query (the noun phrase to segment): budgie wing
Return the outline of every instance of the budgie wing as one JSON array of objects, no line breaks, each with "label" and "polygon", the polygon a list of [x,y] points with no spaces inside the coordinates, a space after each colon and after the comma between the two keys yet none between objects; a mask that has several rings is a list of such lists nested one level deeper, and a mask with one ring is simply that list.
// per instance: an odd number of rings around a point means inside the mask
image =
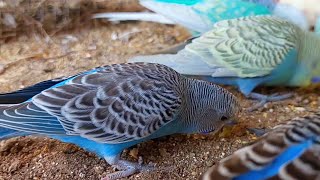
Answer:
[{"label": "budgie wing", "polygon": [[271,16],[250,16],[236,19],[222,21],[215,24],[213,29],[194,41],[190,44],[186,46],[186,50],[202,57],[203,60],[210,66],[220,66],[225,68],[228,70],[236,73],[238,77],[257,77],[267,75],[284,60],[286,56],[292,49],[297,48],[297,40],[300,29],[296,26],[284,20]]},{"label": "budgie wing", "polygon": [[181,100],[178,94],[179,90],[178,82],[180,77],[178,73],[164,65],[152,64],[136,63],[134,64],[124,64],[108,66],[97,69],[95,73],[80,75],[70,80],[64,85],[54,88],[46,90],[33,98],[32,102],[52,115],[57,116],[64,127],[69,134],[77,134],[83,137],[103,143],[121,143],[146,137],[158,130],[163,126],[172,121],[177,110],[180,106]]},{"label": "budgie wing", "polygon": [[[279,170],[275,170],[275,174],[269,174],[269,177],[281,177],[276,179],[315,179],[319,178],[320,168],[320,135],[320,114],[316,114],[300,118],[296,118],[286,124],[275,127],[275,129],[267,134],[261,139],[252,145],[248,146],[237,151],[232,155],[222,160],[218,165],[211,168],[202,176],[202,180],[209,180],[213,179],[217,180],[222,179],[231,179],[237,177],[238,179],[241,175],[246,174],[246,176],[241,179],[248,179],[250,177],[254,179],[266,179],[268,173],[272,172],[271,168],[279,163]],[[306,142],[306,149],[301,154],[295,153],[291,154],[287,152],[290,155],[287,157],[283,156],[283,159],[297,157],[289,163],[281,162],[282,160],[278,159],[278,163],[273,161],[280,156],[284,152],[295,145],[297,145]],[[270,171],[263,171],[264,173],[258,171],[267,167]],[[250,172],[257,171],[248,176],[246,173]]]}]

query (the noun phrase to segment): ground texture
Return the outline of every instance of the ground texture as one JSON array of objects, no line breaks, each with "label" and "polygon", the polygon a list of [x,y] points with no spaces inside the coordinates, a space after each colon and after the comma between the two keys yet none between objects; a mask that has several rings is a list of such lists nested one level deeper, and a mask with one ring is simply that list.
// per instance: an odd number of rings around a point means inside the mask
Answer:
[{"label": "ground texture", "polygon": [[[128,58],[138,54],[147,54],[170,47],[188,38],[189,34],[181,27],[142,22],[130,22],[118,24],[113,24],[97,21],[73,30],[65,30],[50,35],[46,38],[40,37],[33,33],[19,33],[16,38],[1,41],[0,52],[0,92],[7,92],[28,86],[43,80],[69,75],[102,65],[126,62]],[[307,114],[312,110],[320,110],[319,88],[313,87],[306,89],[280,88],[266,88],[258,89],[258,92],[270,94],[276,92],[295,92],[294,98],[278,103],[270,103],[257,111],[249,113],[244,110],[240,115],[239,124],[231,128],[227,128],[214,135],[177,135],[166,137],[143,143],[124,151],[123,158],[136,161],[139,155],[143,157],[145,163],[156,163],[158,167],[173,167],[168,170],[161,170],[153,172],[135,174],[127,179],[197,179],[205,170],[233,152],[257,139],[245,129],[249,127],[260,128],[271,128],[292,118]],[[106,164],[104,160],[75,146],[43,137],[21,137],[0,142],[0,180],[9,179],[98,179],[104,177],[107,173],[114,172],[113,168]],[[244,109],[250,106],[255,102],[245,99],[235,88],[225,87],[239,98]],[[115,2],[113,6],[119,6]]]}]

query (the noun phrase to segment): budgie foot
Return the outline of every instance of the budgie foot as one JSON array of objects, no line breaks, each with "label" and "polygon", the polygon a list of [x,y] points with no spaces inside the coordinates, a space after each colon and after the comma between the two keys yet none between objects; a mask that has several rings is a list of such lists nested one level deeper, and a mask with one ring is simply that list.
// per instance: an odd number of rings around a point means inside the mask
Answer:
[{"label": "budgie foot", "polygon": [[293,96],[293,94],[292,93],[288,93],[283,95],[278,95],[278,93],[273,94],[268,96],[269,95],[265,95],[257,93],[250,93],[248,96],[248,98],[254,99],[260,101],[260,102],[253,106],[247,109],[249,111],[253,111],[261,107],[268,102],[270,102],[281,101],[289,98]]},{"label": "budgie foot", "polygon": [[120,157],[118,156],[114,157],[107,157],[105,158],[107,162],[120,171],[113,173],[107,175],[106,177],[102,178],[102,180],[113,180],[125,177],[127,177],[135,173],[140,172],[149,172],[157,169],[155,167],[154,165],[143,165],[143,162],[142,157],[139,157],[138,163],[136,163],[124,160],[120,160]]}]

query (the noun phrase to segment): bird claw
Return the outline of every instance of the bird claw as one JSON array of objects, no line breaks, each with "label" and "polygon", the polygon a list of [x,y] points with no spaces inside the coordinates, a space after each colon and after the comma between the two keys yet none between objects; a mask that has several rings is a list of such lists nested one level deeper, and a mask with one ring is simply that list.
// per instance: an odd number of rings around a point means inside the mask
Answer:
[{"label": "bird claw", "polygon": [[284,95],[279,95],[279,93],[275,93],[268,96],[269,95],[265,95],[257,93],[251,93],[247,96],[252,99],[259,100],[260,102],[251,107],[246,110],[250,112],[251,112],[263,106],[268,102],[272,102],[279,101],[286,99],[287,99],[293,96],[293,94],[292,93],[282,94]]},{"label": "bird claw", "polygon": [[119,166],[121,165],[112,165],[112,169],[113,168],[117,170],[121,170],[120,171],[127,169],[127,167]]},{"label": "bird claw", "polygon": [[138,159],[138,164],[141,165],[143,164],[143,160],[142,156],[139,156]]},{"label": "bird claw", "polygon": [[136,163],[124,160],[118,160],[114,161],[112,167],[113,167],[119,170],[119,171],[112,173],[109,174],[105,177],[101,179],[103,180],[113,180],[129,176],[135,173],[140,172],[149,172],[157,169],[154,164],[143,165],[143,161],[142,157],[139,157],[138,162],[139,163]]}]

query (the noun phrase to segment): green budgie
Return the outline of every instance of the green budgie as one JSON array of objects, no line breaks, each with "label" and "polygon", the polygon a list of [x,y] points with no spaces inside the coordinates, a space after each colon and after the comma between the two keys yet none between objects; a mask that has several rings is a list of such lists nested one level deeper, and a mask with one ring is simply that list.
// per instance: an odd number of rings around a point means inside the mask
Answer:
[{"label": "green budgie", "polygon": [[251,92],[259,85],[276,86],[307,86],[313,83],[319,83],[320,71],[320,38],[313,33],[303,30],[294,24],[279,18],[266,15],[268,16],[254,16],[222,21],[215,24],[212,30],[193,40],[191,44],[187,45],[184,49],[173,55],[166,54],[146,56],[140,56],[130,59],[131,62],[154,62],[164,64],[172,68],[185,75],[192,75],[216,83],[237,86],[245,96],[259,100],[261,100],[257,107],[262,105],[268,101],[276,101],[290,97],[290,94],[279,96],[275,95],[269,96]]},{"label": "green budgie", "polygon": [[292,6],[286,4],[278,3],[274,0],[191,0],[187,1],[181,0],[139,0],[141,5],[155,12],[155,13],[144,12],[124,13],[114,12],[116,13],[100,13],[93,16],[95,18],[107,18],[111,21],[138,20],[150,21],[170,24],[174,24],[176,23],[188,29],[196,34],[201,34],[211,29],[216,22],[227,19],[230,19],[253,15],[263,15],[270,14],[287,19],[305,29],[308,29],[308,22],[304,14],[299,10]]},{"label": "green budgie", "polygon": [[75,144],[102,157],[111,165],[117,167],[120,171],[107,175],[104,180],[116,179],[129,176],[137,172],[153,170],[153,166],[143,165],[141,161],[136,163],[120,159],[121,152],[126,148],[145,141],[156,138],[177,133],[197,133],[216,132],[226,124],[232,122],[240,110],[240,105],[236,98],[226,90],[216,85],[204,81],[186,78],[167,66],[148,63],[130,63],[126,64],[118,64],[101,67],[69,77],[45,81],[24,89],[14,92],[0,95],[0,139],[32,134],[42,134],[61,141]]}]

